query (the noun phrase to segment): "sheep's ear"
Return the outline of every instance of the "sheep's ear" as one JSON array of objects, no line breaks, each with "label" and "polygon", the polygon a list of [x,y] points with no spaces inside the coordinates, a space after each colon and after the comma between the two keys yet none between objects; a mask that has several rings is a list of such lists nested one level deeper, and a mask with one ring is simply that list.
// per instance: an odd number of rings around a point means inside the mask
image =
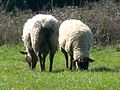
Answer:
[{"label": "sheep's ear", "polygon": [[89,62],[92,62],[90,63],[94,62],[94,60],[89,58],[89,60],[88,58]]},{"label": "sheep's ear", "polygon": [[22,54],[27,54],[27,52],[21,51],[19,52]]}]

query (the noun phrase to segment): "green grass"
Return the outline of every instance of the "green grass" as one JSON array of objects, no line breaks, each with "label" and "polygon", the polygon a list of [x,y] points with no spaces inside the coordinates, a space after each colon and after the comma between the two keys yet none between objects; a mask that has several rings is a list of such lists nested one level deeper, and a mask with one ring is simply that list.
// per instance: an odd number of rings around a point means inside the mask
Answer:
[{"label": "green grass", "polygon": [[97,49],[92,49],[90,53],[91,58],[95,59],[95,62],[90,64],[89,70],[87,71],[70,71],[65,68],[65,61],[63,55],[60,51],[57,51],[56,55],[55,56],[53,67],[53,72],[48,72],[49,65],[49,59],[47,58],[48,60],[46,60],[46,71],[42,72],[41,72],[39,67],[39,63],[37,63],[37,66],[34,71],[29,69],[27,63],[23,61],[25,57],[19,53],[20,50],[24,50],[24,47],[21,45],[16,45],[14,46],[1,46],[0,49],[0,90],[120,90],[120,53],[115,51],[114,48],[110,47],[105,48],[104,46],[102,49],[95,48]]}]

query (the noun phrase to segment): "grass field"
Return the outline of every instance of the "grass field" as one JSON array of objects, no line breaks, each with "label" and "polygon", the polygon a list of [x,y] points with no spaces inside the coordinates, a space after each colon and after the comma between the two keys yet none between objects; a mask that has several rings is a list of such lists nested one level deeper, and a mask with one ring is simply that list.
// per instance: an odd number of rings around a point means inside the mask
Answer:
[{"label": "grass field", "polygon": [[0,90],[120,90],[120,52],[116,52],[114,48],[110,47],[105,47],[93,49],[91,49],[90,54],[91,58],[92,58],[96,61],[93,63],[91,63],[88,71],[79,71],[81,70],[75,71],[70,71],[65,68],[65,61],[62,53],[59,51],[56,53],[53,65],[53,72],[48,72],[49,64],[49,60],[50,59],[46,60],[46,71],[42,72],[41,72],[39,67],[39,63],[37,63],[37,67],[33,71],[29,69],[27,64],[28,63],[24,62],[24,56],[19,53],[20,50],[24,50],[24,47],[21,45],[16,45],[14,46],[1,46],[0,49]]}]

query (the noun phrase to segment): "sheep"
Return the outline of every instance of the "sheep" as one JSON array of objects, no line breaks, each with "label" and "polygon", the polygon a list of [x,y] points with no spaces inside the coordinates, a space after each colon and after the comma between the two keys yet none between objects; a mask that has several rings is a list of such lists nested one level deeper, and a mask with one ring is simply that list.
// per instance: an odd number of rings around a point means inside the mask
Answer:
[{"label": "sheep", "polygon": [[72,70],[72,66],[73,64],[75,69],[76,67],[82,70],[88,70],[88,68],[89,62],[93,62],[95,60],[90,59],[89,56],[89,51],[93,41],[93,35],[90,28],[81,21],[79,20],[73,19],[69,19],[71,20],[66,20],[60,25],[59,30],[59,39],[58,37],[59,45],[60,49],[64,55],[66,60],[66,66],[68,69],[68,53],[70,57],[70,70]]},{"label": "sheep", "polygon": [[49,71],[52,71],[52,68],[54,56],[56,52],[58,45],[59,26],[58,20],[54,17],[52,15],[38,14],[36,15],[30,19],[26,20],[28,21],[24,24],[23,31],[22,40],[24,43],[25,48],[26,46],[26,52],[22,51],[21,52],[22,54],[26,54],[26,60],[28,63],[30,68],[33,69],[36,67],[36,64],[38,60],[40,63],[41,71],[44,71],[45,69],[45,62],[46,56],[47,56],[49,52],[50,54],[50,64]]}]

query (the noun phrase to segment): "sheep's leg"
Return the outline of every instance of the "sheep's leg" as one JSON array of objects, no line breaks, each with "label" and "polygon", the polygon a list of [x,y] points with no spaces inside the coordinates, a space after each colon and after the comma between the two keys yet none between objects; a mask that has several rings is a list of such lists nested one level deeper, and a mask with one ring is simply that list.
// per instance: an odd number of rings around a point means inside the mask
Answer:
[{"label": "sheep's leg", "polygon": [[45,70],[45,60],[43,58],[43,70]]},{"label": "sheep's leg", "polygon": [[51,44],[50,46],[50,58],[49,56],[50,60],[50,64],[49,71],[52,71],[52,67],[53,63],[54,55],[56,51],[55,47],[51,47]]},{"label": "sheep's leg", "polygon": [[77,62],[72,61],[72,64],[75,71],[77,64]]},{"label": "sheep's leg", "polygon": [[70,55],[70,70],[72,70],[73,60],[73,55]]},{"label": "sheep's leg", "polygon": [[30,65],[31,69],[34,69],[36,66],[37,61],[37,57],[34,51],[29,49],[29,52],[32,58],[31,61],[31,67]]},{"label": "sheep's leg", "polygon": [[68,65],[68,55],[66,51],[62,48],[61,49],[61,50],[65,57],[66,63],[66,68],[70,67]]},{"label": "sheep's leg", "polygon": [[33,70],[36,66],[37,60],[32,59],[31,69],[32,68]]},{"label": "sheep's leg", "polygon": [[38,59],[40,63],[41,71],[45,70],[43,68],[43,58],[41,54],[39,54],[38,57]]},{"label": "sheep's leg", "polygon": [[46,55],[44,55],[43,58],[43,70],[45,70],[45,65]]},{"label": "sheep's leg", "polygon": [[[49,71],[51,72],[52,71],[53,61],[55,53],[57,49],[57,47],[55,43],[51,42],[53,40],[48,41],[48,42],[50,53],[50,57],[49,55],[50,62]],[[51,39],[52,39],[52,38],[51,37]]]},{"label": "sheep's leg", "polygon": [[52,68],[54,55],[51,51],[50,54],[50,64],[49,71],[52,71]]}]

